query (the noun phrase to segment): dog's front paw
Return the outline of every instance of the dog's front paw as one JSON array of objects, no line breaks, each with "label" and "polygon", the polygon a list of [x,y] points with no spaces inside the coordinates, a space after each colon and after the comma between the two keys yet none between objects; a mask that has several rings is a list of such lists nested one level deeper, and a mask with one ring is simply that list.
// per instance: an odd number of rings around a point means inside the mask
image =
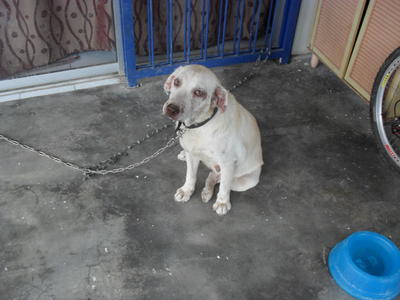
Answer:
[{"label": "dog's front paw", "polygon": [[219,197],[218,197],[216,201],[213,205],[213,209],[217,214],[221,216],[227,214],[230,209],[231,209],[231,204],[229,200],[228,201],[224,200]]},{"label": "dog's front paw", "polygon": [[184,187],[179,188],[176,192],[174,197],[176,202],[185,202],[189,201],[190,198],[193,193],[193,189],[188,189],[183,186]]}]

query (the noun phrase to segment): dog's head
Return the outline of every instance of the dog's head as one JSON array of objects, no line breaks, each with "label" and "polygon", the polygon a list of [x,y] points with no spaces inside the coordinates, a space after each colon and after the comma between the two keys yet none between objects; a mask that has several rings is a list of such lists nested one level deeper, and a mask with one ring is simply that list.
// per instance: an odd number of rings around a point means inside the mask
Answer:
[{"label": "dog's head", "polygon": [[198,65],[186,65],[178,68],[169,76],[164,84],[164,90],[170,96],[163,107],[163,113],[170,118],[177,121],[184,121],[188,123],[193,123],[207,116],[217,105],[223,113],[227,105],[228,92],[221,84],[213,72],[204,66]]}]

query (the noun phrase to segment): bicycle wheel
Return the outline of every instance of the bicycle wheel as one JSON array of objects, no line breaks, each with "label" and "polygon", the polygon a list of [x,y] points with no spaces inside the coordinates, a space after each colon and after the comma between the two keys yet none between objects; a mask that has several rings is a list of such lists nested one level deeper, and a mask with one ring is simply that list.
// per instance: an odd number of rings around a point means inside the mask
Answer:
[{"label": "bicycle wheel", "polygon": [[371,96],[370,111],[372,128],[376,137],[379,150],[383,155],[388,163],[400,172],[400,48],[398,48],[387,58],[378,73],[375,79]]}]

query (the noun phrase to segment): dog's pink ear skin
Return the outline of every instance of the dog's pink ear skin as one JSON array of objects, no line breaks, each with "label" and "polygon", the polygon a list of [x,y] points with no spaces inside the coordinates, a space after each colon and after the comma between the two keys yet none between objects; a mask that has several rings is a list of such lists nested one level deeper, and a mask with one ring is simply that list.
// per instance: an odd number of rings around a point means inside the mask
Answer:
[{"label": "dog's pink ear skin", "polygon": [[178,77],[181,70],[182,70],[183,66],[180,66],[171,74],[170,75],[167,79],[164,84],[164,90],[166,94],[169,94],[171,90],[172,86],[172,84],[175,78],[177,78],[177,75]]},{"label": "dog's pink ear skin", "polygon": [[227,97],[228,93],[225,89],[221,87],[217,87],[215,91],[216,101],[217,105],[223,113],[224,112],[225,112],[227,105]]},{"label": "dog's pink ear skin", "polygon": [[164,84],[164,90],[166,94],[170,94],[168,93],[170,92],[172,83],[175,78],[175,77],[172,73],[167,79]]}]

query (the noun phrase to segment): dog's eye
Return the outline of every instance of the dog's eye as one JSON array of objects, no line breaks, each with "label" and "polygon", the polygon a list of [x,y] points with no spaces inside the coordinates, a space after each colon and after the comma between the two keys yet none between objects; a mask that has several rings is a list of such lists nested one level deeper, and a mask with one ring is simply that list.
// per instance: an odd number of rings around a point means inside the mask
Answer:
[{"label": "dog's eye", "polygon": [[174,86],[179,87],[181,85],[181,81],[177,78],[175,79],[174,80]]},{"label": "dog's eye", "polygon": [[197,89],[193,91],[194,96],[199,97],[203,97],[205,96],[205,92],[199,89]]}]

